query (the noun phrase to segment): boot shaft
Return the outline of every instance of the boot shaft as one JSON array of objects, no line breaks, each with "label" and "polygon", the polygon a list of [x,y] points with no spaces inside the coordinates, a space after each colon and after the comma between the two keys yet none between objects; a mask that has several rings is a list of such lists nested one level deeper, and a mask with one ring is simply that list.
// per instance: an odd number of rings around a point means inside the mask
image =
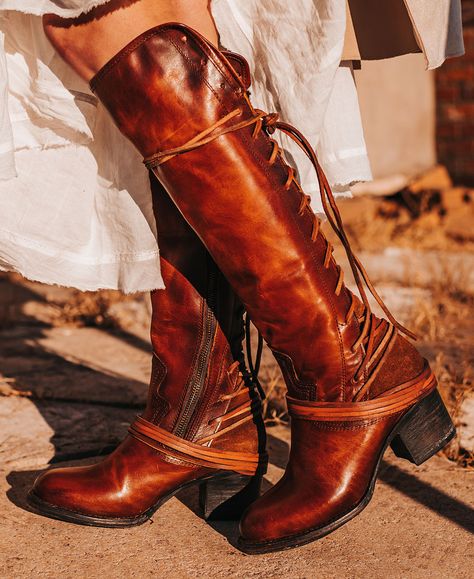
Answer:
[{"label": "boot shaft", "polygon": [[[253,108],[248,97],[248,76],[245,61],[231,54],[232,62],[198,34],[181,25],[170,24],[158,27],[137,38],[102,69],[90,85],[107,107],[121,130],[140,150],[192,228],[197,231],[273,351],[282,369],[291,395],[308,400],[344,401],[353,399],[361,390],[368,396],[369,364],[371,373],[398,339],[389,323],[377,319],[344,285],[342,271],[333,259],[331,246],[319,229],[319,222],[308,208],[308,201],[271,136],[277,125],[274,115],[267,115]],[[312,151],[302,135],[297,133],[300,144]],[[293,131],[292,127],[279,123],[285,132]],[[353,258],[352,263],[356,272],[359,263]],[[240,76],[233,67],[240,63]],[[340,235],[347,249],[345,234]]]},{"label": "boot shaft", "polygon": [[230,395],[237,389],[243,364],[242,342],[244,335],[242,306],[200,240],[183,218],[159,182],[153,176],[150,180],[160,245],[160,260],[165,289],[151,292],[152,310],[151,336],[153,351],[152,376],[144,418],[179,437],[190,439],[206,436],[213,432],[204,425],[228,411],[229,399],[219,403],[220,398]]}]

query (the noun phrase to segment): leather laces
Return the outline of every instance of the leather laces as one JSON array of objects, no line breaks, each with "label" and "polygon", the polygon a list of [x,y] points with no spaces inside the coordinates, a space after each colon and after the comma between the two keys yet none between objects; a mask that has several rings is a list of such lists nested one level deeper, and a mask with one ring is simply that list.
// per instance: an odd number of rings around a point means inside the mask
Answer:
[{"label": "leather laces", "polygon": [[289,414],[294,418],[324,422],[338,422],[341,429],[341,421],[346,423],[346,427],[350,427],[353,422],[378,420],[389,417],[402,412],[432,392],[436,387],[437,383],[434,375],[425,360],[424,370],[416,378],[389,390],[375,398],[363,401],[337,402],[317,402],[297,399],[287,396]]},{"label": "leather laces", "polygon": [[[362,327],[360,335],[351,348],[354,352],[363,344],[365,348],[364,358],[356,374],[358,379],[369,368],[380,354],[381,343],[385,345],[396,336],[395,328],[412,339],[416,339],[415,335],[396,320],[376,290],[359,258],[355,255],[345,231],[341,215],[326,177],[320,165],[314,150],[302,133],[290,124],[280,121],[277,113],[266,113],[258,109],[252,109],[255,115],[237,123],[229,123],[233,119],[243,113],[242,108],[237,108],[181,146],[151,155],[144,160],[145,165],[151,170],[175,157],[203,146],[224,135],[254,125],[251,138],[256,139],[261,131],[265,131],[267,135],[271,135],[278,129],[298,144],[308,157],[316,172],[324,211],[330,224],[343,246],[364,306],[364,313],[361,318],[357,318]],[[312,216],[311,240],[315,242],[320,232],[321,221],[311,209],[311,197],[303,192],[296,178],[295,170],[286,164],[289,173],[283,189],[289,190],[294,183],[302,196],[298,212],[301,217],[306,212]],[[259,344],[255,366],[252,360],[248,333],[247,350],[251,371],[259,391],[263,392],[257,377],[261,354],[261,336],[259,336]],[[376,317],[371,311],[366,287],[386,316],[390,323],[383,320],[378,325]],[[270,138],[273,148],[268,162],[272,165],[282,153],[278,143]],[[334,294],[339,295],[344,285],[343,270],[337,264],[338,278]],[[355,296],[351,293],[351,304],[346,315],[346,324],[353,316],[357,317]],[[327,269],[331,261],[333,248],[326,239],[327,248],[323,265]],[[359,401],[367,391],[372,381],[369,377],[354,399]],[[381,342],[375,348],[376,338],[384,331]],[[387,347],[380,360],[387,354]]]},{"label": "leather laces", "polygon": [[246,312],[245,323],[246,351],[247,355],[247,360],[250,372],[250,377],[252,382],[258,390],[261,400],[265,400],[266,396],[265,392],[258,378],[261,362],[263,350],[263,338],[261,332],[257,330],[258,335],[257,342],[257,349],[254,363],[251,340],[251,321],[250,316]]},{"label": "leather laces", "polygon": [[[240,363],[236,360],[227,370],[229,378],[236,372],[238,372],[236,382],[234,386],[235,390],[228,394],[221,395],[218,402],[231,401],[242,395],[245,399],[243,403],[234,408],[230,411],[226,411],[223,415],[213,418],[208,424],[210,426],[218,424],[220,427],[229,420],[240,417],[237,421],[232,422],[229,426],[224,426],[212,434],[196,441],[200,445],[214,440],[240,426],[249,420],[253,420],[256,415],[260,414],[261,410],[261,399],[253,398],[248,399],[249,393],[248,383],[243,374],[239,369]],[[265,396],[263,391],[259,393],[263,400]]]},{"label": "leather laces", "polygon": [[135,438],[155,450],[164,454],[195,465],[218,470],[231,470],[251,476],[255,474],[259,466],[266,463],[266,455],[262,453],[253,453],[220,449],[207,445],[205,438],[195,442],[180,438],[164,429],[138,416],[129,429],[129,433]]},{"label": "leather laces", "polygon": [[[245,474],[254,474],[258,465],[267,462],[266,453],[249,453],[219,449],[211,446],[219,437],[227,435],[247,422],[252,421],[261,413],[261,405],[260,400],[249,395],[248,387],[243,375],[239,370],[239,361],[235,361],[227,370],[227,378],[231,387],[236,389],[228,394],[222,395],[217,402],[229,402],[236,401],[230,404],[232,408],[208,421],[208,426],[215,429],[213,433],[193,441],[182,438],[139,416],[135,420],[129,428],[129,432],[133,437],[156,450],[191,463],[212,468],[229,468]],[[244,401],[238,400],[241,395]]]}]

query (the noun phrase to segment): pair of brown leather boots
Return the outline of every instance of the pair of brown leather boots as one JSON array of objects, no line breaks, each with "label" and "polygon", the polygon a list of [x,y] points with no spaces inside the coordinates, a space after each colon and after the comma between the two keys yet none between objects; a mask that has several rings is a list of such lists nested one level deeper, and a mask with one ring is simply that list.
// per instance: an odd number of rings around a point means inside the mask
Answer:
[{"label": "pair of brown leather boots", "polygon": [[[420,464],[442,448],[454,434],[454,428],[436,389],[436,381],[427,363],[401,334],[410,334],[394,320],[377,295],[357,257],[353,254],[327,181],[308,142],[296,129],[251,106],[248,94],[249,74],[246,62],[237,55],[218,51],[197,33],[182,25],[169,23],[142,34],[119,53],[93,78],[92,87],[125,135],[137,146],[153,174],[152,181],[166,291],[153,292],[153,369],[146,411],[130,426],[130,435],[108,458],[92,466],[49,470],[40,476],[29,496],[31,505],[48,516],[84,524],[117,527],[141,524],[166,500],[186,485],[199,484],[206,516],[242,519],[240,545],[245,552],[260,553],[301,545],[328,534],[358,514],[370,500],[381,458],[389,444],[397,455]],[[292,420],[292,443],[289,463],[282,479],[263,496],[258,497],[266,463],[264,432],[258,388],[245,366],[242,349],[244,308],[277,358],[288,388],[288,407]],[[320,224],[275,141],[269,136],[278,128],[298,142],[315,166],[328,219],[344,246],[362,299],[358,298],[344,286],[342,269],[334,261],[331,245],[320,230]],[[372,314],[365,289],[369,289],[385,311],[388,321]]]}]

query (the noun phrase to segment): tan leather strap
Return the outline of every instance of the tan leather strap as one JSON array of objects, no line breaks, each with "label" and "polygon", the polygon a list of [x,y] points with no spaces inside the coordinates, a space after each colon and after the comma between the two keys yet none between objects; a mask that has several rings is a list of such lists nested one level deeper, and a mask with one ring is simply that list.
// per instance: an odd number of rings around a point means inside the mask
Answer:
[{"label": "tan leather strap", "polygon": [[137,417],[134,423],[130,426],[129,431],[132,436],[151,447],[165,454],[199,466],[215,469],[231,470],[243,474],[254,475],[259,464],[259,454],[227,451],[200,445],[178,437],[167,431],[149,422],[141,417]]},{"label": "tan leather strap", "polygon": [[292,418],[317,421],[358,421],[371,420],[388,417],[407,409],[436,388],[436,379],[428,366],[416,379],[399,386],[374,399],[361,402],[310,402],[287,397],[288,410]]}]

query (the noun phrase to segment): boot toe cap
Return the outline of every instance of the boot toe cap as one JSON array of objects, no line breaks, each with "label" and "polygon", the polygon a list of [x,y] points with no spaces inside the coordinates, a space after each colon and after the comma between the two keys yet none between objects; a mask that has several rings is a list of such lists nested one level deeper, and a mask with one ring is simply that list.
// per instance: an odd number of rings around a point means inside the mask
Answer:
[{"label": "boot toe cap", "polygon": [[251,505],[244,514],[240,523],[240,539],[245,542],[256,543],[265,542],[277,539],[285,535],[286,529],[280,527],[282,522],[277,508],[267,502],[264,496]]},{"label": "boot toe cap", "polygon": [[56,508],[87,514],[91,513],[87,498],[89,493],[86,492],[88,487],[84,483],[84,467],[71,467],[69,468],[60,468],[48,470],[38,476],[29,494],[36,500]]}]

